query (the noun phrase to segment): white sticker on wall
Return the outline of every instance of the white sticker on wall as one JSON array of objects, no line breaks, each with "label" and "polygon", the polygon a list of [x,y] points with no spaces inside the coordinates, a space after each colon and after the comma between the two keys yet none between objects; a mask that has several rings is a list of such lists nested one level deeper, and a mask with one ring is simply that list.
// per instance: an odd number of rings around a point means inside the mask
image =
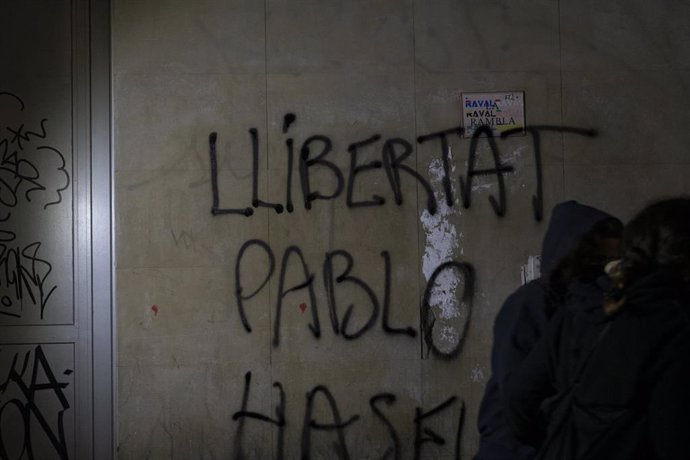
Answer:
[{"label": "white sticker on wall", "polygon": [[519,129],[524,133],[525,123],[524,92],[488,92],[486,93],[462,93],[462,116],[463,136],[467,138],[472,137],[476,130],[483,126],[490,128],[494,136],[498,137],[502,132]]}]

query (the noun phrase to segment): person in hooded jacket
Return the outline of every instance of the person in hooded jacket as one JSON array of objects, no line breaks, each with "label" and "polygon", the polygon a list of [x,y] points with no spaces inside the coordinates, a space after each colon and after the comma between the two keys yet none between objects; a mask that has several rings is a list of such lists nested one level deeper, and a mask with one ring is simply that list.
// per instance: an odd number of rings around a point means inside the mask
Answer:
[{"label": "person in hooded jacket", "polygon": [[607,213],[574,201],[568,201],[555,205],[543,243],[541,258],[542,276],[522,286],[505,301],[495,320],[491,362],[492,370],[479,411],[478,422],[480,442],[475,460],[529,460],[534,458],[536,452],[534,447],[517,439],[507,423],[500,381],[524,360],[542,334],[549,319],[564,300],[569,285],[574,282],[580,283],[581,295],[592,297],[598,301],[603,294],[594,281],[602,274],[606,262],[618,256],[616,243],[620,238],[622,231],[622,223]]},{"label": "person in hooded jacket", "polygon": [[623,255],[620,263],[608,269],[614,282],[614,288],[606,300],[597,304],[576,302],[569,303],[559,310],[540,340],[523,363],[506,376],[502,383],[506,398],[508,419],[518,439],[538,449],[537,458],[545,460],[627,460],[690,459],[690,297],[688,288],[690,281],[690,198],[677,198],[662,201],[645,208],[626,226],[623,242]]}]

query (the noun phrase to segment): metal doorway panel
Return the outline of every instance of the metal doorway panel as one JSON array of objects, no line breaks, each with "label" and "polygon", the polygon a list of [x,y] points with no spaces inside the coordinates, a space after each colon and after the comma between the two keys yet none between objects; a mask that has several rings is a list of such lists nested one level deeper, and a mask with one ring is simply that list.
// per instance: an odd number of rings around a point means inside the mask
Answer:
[{"label": "metal doorway panel", "polygon": [[109,1],[81,0],[10,0],[0,6],[0,61],[5,69],[0,75],[0,436],[7,458],[113,458],[113,383],[112,244]]}]

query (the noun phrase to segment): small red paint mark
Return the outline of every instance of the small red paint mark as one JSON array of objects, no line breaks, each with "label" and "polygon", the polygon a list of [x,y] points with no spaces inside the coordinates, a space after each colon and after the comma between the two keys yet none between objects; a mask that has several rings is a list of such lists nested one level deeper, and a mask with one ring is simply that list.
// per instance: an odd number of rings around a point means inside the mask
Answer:
[{"label": "small red paint mark", "polygon": [[307,307],[307,304],[305,303],[301,303],[299,306],[299,307],[303,314],[304,313]]},{"label": "small red paint mark", "polygon": [[152,305],[151,309],[154,313],[154,316],[157,316],[159,309],[160,308],[156,305]]}]

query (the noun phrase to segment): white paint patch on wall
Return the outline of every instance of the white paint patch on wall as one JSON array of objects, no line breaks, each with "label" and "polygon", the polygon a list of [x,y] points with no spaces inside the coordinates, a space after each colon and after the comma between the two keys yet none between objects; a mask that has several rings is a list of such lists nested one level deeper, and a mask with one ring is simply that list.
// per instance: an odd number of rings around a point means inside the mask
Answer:
[{"label": "white paint patch on wall", "polygon": [[[439,335],[439,339],[442,345],[454,344],[458,343],[460,339],[458,330],[454,326],[446,326],[441,327]],[[450,350],[455,347],[451,346]]]},{"label": "white paint patch on wall", "polygon": [[540,277],[541,275],[541,258],[540,254],[535,256],[529,256],[526,264],[521,266],[521,284],[525,284]]},{"label": "white paint patch on wall", "polygon": [[[442,159],[433,159],[429,166],[429,177],[438,205],[437,211],[433,216],[425,208],[420,217],[425,234],[425,251],[422,263],[422,269],[426,280],[429,281],[435,269],[443,263],[452,260],[455,252],[459,245],[461,235],[449,220],[450,216],[459,214],[456,206],[448,206],[443,193],[442,180],[444,176]],[[435,287],[432,291],[429,302],[431,307],[438,311],[440,319],[450,319],[460,316],[459,304],[456,293],[460,280],[458,273],[449,269],[436,278]],[[446,329],[455,329],[451,326],[445,326],[443,332],[444,337],[456,344],[459,339],[459,334],[457,330],[451,331]],[[456,172],[453,165],[451,172]],[[454,188],[452,195],[456,195]],[[452,151],[450,155],[452,160]]]},{"label": "white paint patch on wall", "polygon": [[485,378],[483,370],[477,363],[473,369],[472,368],[471,374],[471,378],[472,382],[477,383],[484,384],[485,382]]}]

